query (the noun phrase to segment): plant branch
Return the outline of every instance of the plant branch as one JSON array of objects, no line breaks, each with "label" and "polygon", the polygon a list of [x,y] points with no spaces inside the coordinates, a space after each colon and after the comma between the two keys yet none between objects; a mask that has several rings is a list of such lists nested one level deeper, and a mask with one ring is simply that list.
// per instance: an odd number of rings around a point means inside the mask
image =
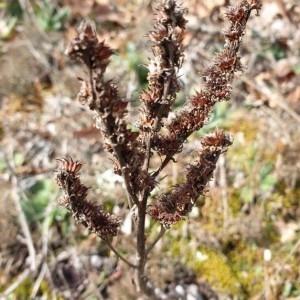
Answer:
[{"label": "plant branch", "polygon": [[143,291],[145,294],[146,290],[146,282],[145,278],[144,269],[146,261],[145,248],[145,239],[146,241],[145,232],[145,228],[146,206],[146,201],[143,201],[140,206],[138,210],[137,223],[137,239],[136,237],[137,245],[137,249],[136,247],[137,255],[137,263],[136,282],[138,291]]},{"label": "plant branch", "polygon": [[116,256],[128,265],[133,268],[137,268],[137,266],[129,261],[121,255],[118,251],[108,240],[104,239],[104,240],[109,247],[116,255]]},{"label": "plant branch", "polygon": [[164,159],[163,161],[157,170],[152,173],[152,175],[155,179],[159,174],[168,164],[172,159],[173,161],[173,156],[167,155]]},{"label": "plant branch", "polygon": [[146,252],[146,256],[148,256],[151,251],[157,243],[163,236],[166,231],[166,229],[161,223],[161,226],[160,231],[158,235],[152,243],[147,249]]}]

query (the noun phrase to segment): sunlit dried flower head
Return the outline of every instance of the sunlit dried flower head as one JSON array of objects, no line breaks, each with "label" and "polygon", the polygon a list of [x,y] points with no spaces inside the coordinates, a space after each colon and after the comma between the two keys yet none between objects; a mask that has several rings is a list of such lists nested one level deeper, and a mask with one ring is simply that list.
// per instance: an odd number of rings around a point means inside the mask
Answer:
[{"label": "sunlit dried flower head", "polygon": [[69,173],[75,174],[79,172],[82,167],[83,163],[80,161],[74,161],[69,155],[69,159],[63,158],[58,159],[56,160],[60,161],[60,168],[63,169]]},{"label": "sunlit dried flower head", "polygon": [[72,59],[78,59],[82,61],[88,68],[95,69],[102,65],[106,66],[108,58],[113,54],[113,51],[107,46],[103,42],[99,42],[97,36],[95,28],[95,24],[93,22],[83,21],[78,29],[78,33],[76,37],[72,39],[65,52]]},{"label": "sunlit dried flower head", "polygon": [[78,160],[74,161],[72,157],[57,159],[60,162],[56,177],[57,184],[63,190],[63,196],[59,199],[59,204],[64,206],[71,211],[76,221],[81,223],[92,232],[104,239],[108,237],[117,235],[121,222],[117,217],[105,211],[101,205],[88,201],[86,198],[88,194],[88,187],[87,187],[81,183],[78,173],[82,167],[83,163]]}]

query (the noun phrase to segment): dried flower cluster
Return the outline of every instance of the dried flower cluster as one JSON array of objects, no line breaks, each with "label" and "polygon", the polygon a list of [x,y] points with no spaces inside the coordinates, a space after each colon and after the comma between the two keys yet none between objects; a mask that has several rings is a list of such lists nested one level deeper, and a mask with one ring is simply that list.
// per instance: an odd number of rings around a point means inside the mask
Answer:
[{"label": "dried flower cluster", "polygon": [[96,125],[101,131],[105,139],[104,143],[105,149],[113,154],[115,165],[115,174],[123,175],[126,180],[128,193],[129,193],[131,205],[138,202],[136,195],[141,188],[140,180],[139,173],[139,169],[144,158],[144,152],[138,140],[139,133],[130,130],[126,118],[128,101],[119,97],[117,85],[110,80],[104,80],[104,74],[110,58],[113,52],[104,42],[98,42],[96,32],[92,24],[83,22],[79,30],[78,36],[73,39],[65,52],[73,59],[79,59],[86,65],[89,71],[89,79],[85,80],[81,79],[81,88],[77,98],[83,103],[87,103],[90,109],[96,111],[97,115],[96,121]]},{"label": "dried flower cluster", "polygon": [[186,21],[183,16],[183,9],[176,5],[176,1],[164,1],[158,6],[157,13],[157,18],[154,26],[154,30],[149,33],[150,40],[153,44],[152,46],[154,57],[150,62],[148,67],[149,71],[147,79],[148,81],[148,90],[143,92],[140,96],[140,99],[144,105],[144,112],[141,117],[140,124],[141,131],[152,131],[157,132],[161,126],[162,118],[167,117],[176,99],[176,95],[180,89],[180,85],[177,77],[177,73],[183,62],[184,55],[182,42]]},{"label": "dried flower cluster", "polygon": [[81,223],[92,232],[96,233],[99,236],[104,239],[109,238],[107,237],[117,235],[120,224],[120,220],[115,216],[104,211],[101,205],[87,201],[87,194],[88,188],[81,183],[78,173],[82,166],[82,162],[78,161],[74,161],[70,156],[69,160],[64,158],[62,159],[58,159],[60,162],[60,167],[57,172],[56,180],[58,185],[62,190],[63,194],[59,201],[59,203],[71,211],[76,221]]},{"label": "dried flower cluster", "polygon": [[[175,0],[160,0],[153,29],[148,35],[152,45],[153,56],[148,65],[148,87],[140,95],[141,104],[137,131],[131,131],[132,126],[126,117],[128,101],[119,96],[118,87],[112,80],[105,79],[104,75],[113,51],[103,42],[99,42],[94,26],[88,22],[83,22],[79,29],[78,34],[71,42],[66,51],[70,58],[80,60],[87,68],[90,76],[86,79],[79,79],[82,84],[77,99],[96,113],[96,125],[102,133],[106,150],[112,154],[115,173],[124,177],[129,207],[137,206],[137,214],[134,219],[136,231],[137,258],[136,263],[138,288],[146,293],[146,280],[144,269],[151,246],[146,250],[145,227],[145,217],[147,213],[155,220],[159,221],[164,229],[187,217],[200,195],[204,194],[206,186],[213,174],[219,157],[232,142],[231,137],[218,129],[201,140],[201,148],[195,161],[187,166],[186,177],[182,183],[174,186],[171,192],[160,196],[149,205],[150,193],[158,183],[157,177],[167,164],[174,161],[174,156],[182,151],[183,145],[191,134],[203,127],[216,103],[220,101],[229,100],[231,93],[231,85],[235,72],[243,70],[238,52],[246,27],[247,22],[252,10],[260,11],[261,6],[260,1],[254,0],[250,3],[245,0],[241,0],[234,6],[228,8],[225,16],[228,22],[222,33],[225,39],[224,48],[203,72],[203,88],[190,97],[187,106],[176,112],[172,112],[172,106],[176,100],[180,87],[178,72],[184,60],[183,41],[186,21],[183,15],[185,11]],[[75,161],[71,159],[60,159],[60,167],[57,173],[57,181],[64,194],[60,203],[72,211],[74,217],[88,228],[103,238],[116,235],[121,221],[116,217],[104,211],[101,206],[86,200],[88,188],[81,183],[78,174],[82,166],[81,162]],[[154,172],[149,171],[151,158],[156,154],[161,157],[161,163]],[[170,111],[174,117],[170,119]]]},{"label": "dried flower cluster", "polygon": [[175,186],[171,193],[160,196],[155,205],[148,205],[148,213],[155,219],[163,223],[166,228],[186,217],[199,197],[199,196],[203,194],[207,183],[211,178],[215,169],[216,164],[219,157],[232,142],[230,136],[224,134],[221,130],[217,130],[212,134],[207,136],[201,141],[202,147],[199,151],[197,160],[189,165],[186,179],[183,183]]},{"label": "dried flower cluster", "polygon": [[[242,0],[233,7],[228,7],[226,15],[228,23],[223,31],[225,41],[224,50],[217,55],[212,64],[203,71],[204,84],[202,90],[191,97],[189,105],[176,113],[175,116],[169,124],[164,127],[167,129],[167,134],[156,135],[153,140],[153,147],[159,154],[166,156],[165,162],[167,163],[174,154],[181,152],[183,144],[190,134],[202,128],[216,102],[220,101],[229,100],[231,93],[231,84],[235,72],[243,70],[238,53],[239,47],[246,28],[246,24],[252,10],[254,9],[259,10],[262,5],[257,1],[250,4],[245,0]],[[207,160],[203,160],[203,154],[209,151],[217,157],[230,145],[230,138],[225,136],[218,130],[208,138],[204,138],[202,144],[205,151],[201,150],[199,154],[199,159],[196,165],[202,166],[196,171],[198,178],[201,178],[202,188],[195,188],[197,177],[189,180],[190,173],[195,173],[195,168],[190,167],[187,177],[186,182],[176,187],[170,194],[161,196],[158,200],[156,204],[150,206],[149,212],[152,217],[160,221],[167,226],[176,222],[186,216],[208,182],[211,178],[217,160],[210,161],[206,165]],[[206,147],[206,140],[209,140],[209,144],[217,149],[217,154],[212,147]]]},{"label": "dried flower cluster", "polygon": [[[205,69],[203,73],[204,82],[202,90],[191,97],[188,107],[179,110],[168,124],[164,124],[176,99],[176,95],[180,88],[177,74],[184,58],[182,42],[186,21],[183,16],[184,10],[173,0],[160,2],[157,11],[157,17],[153,29],[149,34],[154,56],[150,61],[148,68],[148,89],[141,93],[140,99],[143,104],[140,116],[138,133],[130,130],[126,118],[128,101],[118,96],[118,87],[110,80],[104,80],[104,74],[110,58],[113,52],[108,46],[98,40],[95,29],[91,23],[83,22],[76,37],[71,42],[66,51],[70,58],[81,60],[89,70],[89,76],[88,80],[80,79],[81,88],[77,98],[83,103],[88,104],[90,109],[96,111],[97,115],[96,125],[101,131],[105,139],[105,149],[113,154],[116,173],[124,176],[130,205],[136,204],[140,206],[142,201],[147,198],[157,183],[155,179],[159,172],[177,153],[181,152],[184,143],[190,134],[203,127],[215,103],[219,101],[229,100],[231,92],[231,83],[234,77],[234,73],[243,70],[238,53],[239,47],[246,28],[246,24],[252,10],[259,10],[261,6],[260,1],[254,1],[250,4],[245,0],[241,0],[234,6],[227,9],[226,16],[228,23],[222,32],[225,39],[224,49],[215,58],[212,64]],[[198,161],[189,166],[186,182],[175,187],[172,193],[160,196],[156,203],[148,207],[149,214],[167,226],[176,222],[186,216],[211,177],[218,157],[230,144],[230,138],[217,129],[215,133],[203,139]],[[150,158],[154,152],[166,157],[157,172],[152,173],[148,172]],[[68,169],[59,172],[61,178]],[[71,172],[74,176],[77,172]]]},{"label": "dried flower cluster", "polygon": [[[219,101],[229,100],[231,92],[231,83],[234,77],[234,73],[243,70],[238,53],[239,47],[246,28],[246,24],[252,10],[259,10],[261,6],[260,1],[254,1],[250,4],[245,0],[241,0],[234,6],[227,9],[226,16],[228,23],[222,32],[225,39],[224,49],[215,58],[212,64],[203,71],[203,86],[201,90],[191,97],[188,106],[178,111],[169,123],[166,122],[180,87],[177,74],[183,62],[184,57],[182,44],[186,21],[183,16],[185,10],[173,0],[167,0],[160,3],[157,9],[157,17],[153,29],[149,34],[149,38],[152,43],[153,55],[148,67],[149,71],[147,79],[149,83],[147,90],[141,93],[140,99],[143,104],[141,111],[139,123],[139,131],[135,132],[131,131],[126,117],[128,101],[119,97],[117,85],[113,81],[104,79],[105,71],[113,51],[103,42],[99,42],[94,26],[90,23],[83,22],[79,29],[79,33],[71,42],[66,51],[70,58],[82,61],[86,66],[89,72],[89,78],[85,80],[80,78],[81,88],[77,98],[83,103],[88,104],[89,108],[97,113],[96,125],[101,131],[105,139],[105,149],[113,154],[115,165],[114,169],[117,174],[124,176],[130,205],[136,204],[139,208],[157,184],[155,179],[159,172],[172,160],[174,155],[181,152],[184,143],[189,135],[204,126],[215,103]],[[156,203],[149,206],[147,210],[152,217],[167,226],[176,222],[186,216],[210,179],[218,157],[230,144],[230,138],[218,130],[202,141],[203,148],[199,152],[199,157],[197,161],[189,166],[186,181],[180,185],[176,186],[170,194],[160,196]],[[157,172],[148,173],[150,157],[155,152],[165,157]],[[64,173],[61,168],[59,174],[62,178]],[[71,172],[74,176],[77,172]]]},{"label": "dried flower cluster", "polygon": [[232,7],[228,7],[227,11],[225,15],[228,19],[228,23],[222,32],[225,39],[224,49],[216,56],[212,64],[203,71],[203,77],[204,82],[202,90],[193,95],[190,100],[189,105],[178,112],[167,127],[168,133],[164,135],[158,136],[154,142],[154,146],[158,153],[162,155],[171,156],[181,151],[183,143],[189,135],[203,127],[215,103],[220,101],[229,100],[231,93],[231,84],[235,72],[243,70],[238,52],[242,39],[246,29],[246,24],[252,10],[254,9],[258,10],[261,6],[260,1],[253,1],[250,5],[247,0],[242,0]]}]

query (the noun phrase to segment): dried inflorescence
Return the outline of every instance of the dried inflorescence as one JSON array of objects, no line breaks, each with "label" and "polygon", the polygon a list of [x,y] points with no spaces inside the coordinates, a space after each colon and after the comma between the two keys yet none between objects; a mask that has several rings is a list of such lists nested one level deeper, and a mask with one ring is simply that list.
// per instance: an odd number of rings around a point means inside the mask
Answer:
[{"label": "dried inflorescence", "polygon": [[157,9],[157,17],[154,25],[154,29],[149,33],[149,38],[152,43],[153,54],[154,58],[150,60],[148,67],[149,71],[147,79],[149,88],[140,95],[140,99],[144,106],[144,112],[141,116],[140,121],[140,128],[143,132],[151,130],[155,132],[159,130],[161,126],[162,118],[167,117],[176,99],[176,95],[180,89],[177,73],[183,62],[184,57],[182,41],[186,22],[187,22],[183,16],[184,9],[178,5],[175,0],[161,1]]},{"label": "dried inflorescence", "polygon": [[[231,137],[218,129],[202,138],[201,145],[194,162],[188,164],[183,182],[174,186],[169,193],[162,194],[149,203],[151,193],[158,184],[158,176],[170,162],[175,162],[174,156],[182,151],[183,146],[189,136],[204,126],[216,102],[230,99],[234,74],[243,70],[238,51],[245,31],[247,22],[252,10],[259,10],[261,5],[259,0],[254,0],[250,3],[245,0],[241,0],[234,6],[228,8],[225,16],[228,21],[222,32],[225,40],[224,48],[204,70],[202,75],[203,83],[201,90],[190,97],[187,106],[173,113],[172,107],[176,100],[180,87],[178,72],[183,63],[184,57],[183,39],[186,21],[183,16],[185,11],[175,0],[159,0],[154,27],[149,33],[153,55],[148,64],[148,86],[140,95],[141,105],[137,124],[131,124],[127,118],[129,100],[120,97],[116,83],[112,80],[105,79],[104,75],[113,51],[105,43],[98,40],[95,27],[91,22],[83,22],[76,37],[72,40],[66,51],[70,58],[81,61],[87,68],[89,78],[79,79],[81,86],[77,99],[96,113],[96,127],[102,132],[104,149],[113,155],[114,173],[123,176],[126,189],[129,207],[134,213],[136,245],[136,260],[133,264],[125,258],[110,244],[109,237],[117,235],[121,222],[117,217],[105,211],[101,205],[87,200],[88,188],[82,184],[78,174],[82,167],[82,162],[74,161],[71,157],[59,159],[60,165],[56,176],[56,180],[63,193],[59,203],[72,212],[75,219],[103,239],[120,258],[136,270],[134,281],[138,291],[148,295],[152,299],[155,294],[153,286],[148,280],[145,271],[146,262],[150,251],[161,237],[167,228],[188,216],[200,195],[204,195],[207,184],[212,177],[219,157],[232,143]],[[148,246],[146,242],[145,221],[147,213],[155,220],[161,223],[161,231],[155,240]],[[151,159],[156,155],[160,156],[158,160]]]},{"label": "dried inflorescence", "polygon": [[182,144],[190,134],[202,128],[216,102],[229,100],[231,95],[231,85],[235,72],[244,70],[243,69],[238,52],[242,39],[246,29],[246,24],[252,10],[259,10],[262,4],[258,1],[254,1],[250,4],[245,0],[241,0],[234,6],[228,7],[225,15],[228,21],[222,33],[225,40],[224,49],[215,58],[212,64],[205,68],[203,72],[203,88],[192,97],[189,102],[189,106],[184,108],[177,112],[171,123],[167,125],[168,133],[163,135],[157,136],[154,142],[154,146],[158,153],[162,155],[171,156],[182,151]]},{"label": "dried inflorescence", "polygon": [[[229,100],[231,93],[231,85],[235,72],[243,70],[238,51],[246,28],[246,24],[252,10],[258,10],[262,7],[259,1],[254,1],[250,4],[245,0],[241,0],[234,6],[228,7],[225,16],[227,17],[228,23],[223,31],[223,35],[225,39],[224,49],[215,58],[212,64],[203,70],[203,85],[202,90],[190,98],[189,106],[178,111],[166,127],[168,133],[154,136],[153,146],[158,153],[170,158],[175,154],[181,152],[183,144],[189,135],[203,127],[215,103],[220,101]],[[205,186],[211,178],[219,155],[226,150],[231,143],[231,138],[223,134],[221,131],[217,130],[214,134],[204,137],[198,159],[194,164],[189,165],[186,179],[182,184],[175,186],[171,193],[162,196],[153,204],[148,206],[148,213],[155,219],[159,221],[166,227],[171,225],[186,217],[197,199],[204,191]]]},{"label": "dried inflorescence", "polygon": [[78,221],[91,231],[95,233],[103,239],[107,239],[108,237],[117,235],[121,223],[119,219],[115,216],[105,212],[102,206],[92,202],[87,201],[87,196],[88,188],[81,183],[78,173],[82,166],[82,162],[78,161],[74,161],[70,156],[69,159],[64,158],[58,159],[60,162],[60,166],[57,172],[56,177],[57,184],[63,190],[63,194],[59,201],[59,203],[71,211],[76,221]]},{"label": "dried inflorescence", "polygon": [[[120,97],[118,93],[118,86],[111,80],[105,80],[104,75],[109,59],[113,52],[104,42],[99,42],[97,36],[94,25],[89,22],[83,22],[80,27],[77,35],[71,42],[67,48],[66,52],[72,59],[76,59],[82,61],[88,69],[90,77],[86,80],[80,78],[81,88],[78,97],[80,102],[88,104],[90,109],[97,113],[96,120],[96,127],[100,129],[105,139],[104,144],[104,148],[109,152],[113,154],[115,165],[114,169],[117,174],[122,175],[127,179],[128,189],[132,190],[132,194],[136,194],[145,187],[133,183],[140,182],[137,178],[139,173],[139,169],[144,157],[144,150],[137,140],[139,133],[130,129],[126,119],[128,101]],[[136,202],[136,199],[130,199],[131,202]]]},{"label": "dried inflorescence", "polygon": [[217,129],[213,134],[208,135],[201,140],[202,147],[199,151],[197,159],[187,167],[187,172],[185,181],[181,184],[176,185],[171,192],[160,197],[158,199],[155,203],[148,206],[148,212],[152,218],[161,222],[166,228],[173,224],[186,217],[199,197],[204,193],[206,185],[212,177],[218,159],[221,154],[226,151],[228,146],[231,145],[232,141],[230,136],[225,134],[221,130]]},{"label": "dried inflorescence", "polygon": [[[178,152],[182,151],[183,145],[191,134],[204,126],[208,119],[214,105],[218,102],[230,99],[233,79],[235,73],[243,70],[238,51],[245,31],[247,22],[252,10],[259,10],[261,6],[260,1],[254,0],[250,3],[245,0],[241,0],[234,6],[228,7],[225,16],[228,22],[222,31],[225,40],[224,48],[203,71],[203,88],[190,97],[188,105],[170,116],[172,106],[176,100],[180,87],[178,72],[184,60],[183,40],[186,21],[183,16],[185,11],[175,0],[161,0],[158,6],[155,23],[149,34],[149,38],[152,44],[153,58],[149,60],[148,87],[140,95],[141,105],[137,131],[130,130],[134,127],[126,118],[128,101],[119,96],[118,87],[112,80],[105,80],[104,75],[113,51],[103,42],[99,42],[94,25],[89,22],[83,22],[76,37],[72,40],[66,51],[70,58],[79,60],[87,66],[89,77],[86,79],[79,79],[81,83],[78,99],[96,113],[96,125],[101,131],[104,138],[104,148],[113,155],[114,172],[124,177],[130,207],[136,205],[138,212],[138,236],[141,251],[139,255],[143,257],[144,229],[144,215],[147,211],[150,216],[167,227],[186,217],[199,197],[205,192],[205,187],[212,176],[219,156],[224,152],[231,143],[231,138],[220,130],[204,137],[201,142],[202,146],[194,163],[188,165],[185,181],[175,186],[171,192],[160,196],[149,206],[148,201],[151,191],[158,185],[157,176]],[[57,181],[64,194],[61,203],[71,210],[76,218],[92,231],[103,237],[116,234],[120,224],[117,218],[103,211],[102,206],[86,201],[87,189],[80,181],[78,175],[83,163],[70,159],[60,159],[61,165],[57,175]],[[150,160],[155,153],[161,157],[161,163],[154,172],[149,172]]]}]

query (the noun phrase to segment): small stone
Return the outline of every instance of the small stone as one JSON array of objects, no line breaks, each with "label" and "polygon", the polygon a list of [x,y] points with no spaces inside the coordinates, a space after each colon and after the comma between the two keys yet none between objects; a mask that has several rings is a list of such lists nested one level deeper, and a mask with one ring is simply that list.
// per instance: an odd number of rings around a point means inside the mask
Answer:
[{"label": "small stone", "polygon": [[185,296],[186,294],[186,292],[183,286],[181,285],[177,285],[175,288],[176,293],[180,296]]},{"label": "small stone", "polygon": [[187,287],[187,295],[186,299],[189,300],[204,300],[203,296],[201,295],[197,286],[198,285],[192,284]]}]

